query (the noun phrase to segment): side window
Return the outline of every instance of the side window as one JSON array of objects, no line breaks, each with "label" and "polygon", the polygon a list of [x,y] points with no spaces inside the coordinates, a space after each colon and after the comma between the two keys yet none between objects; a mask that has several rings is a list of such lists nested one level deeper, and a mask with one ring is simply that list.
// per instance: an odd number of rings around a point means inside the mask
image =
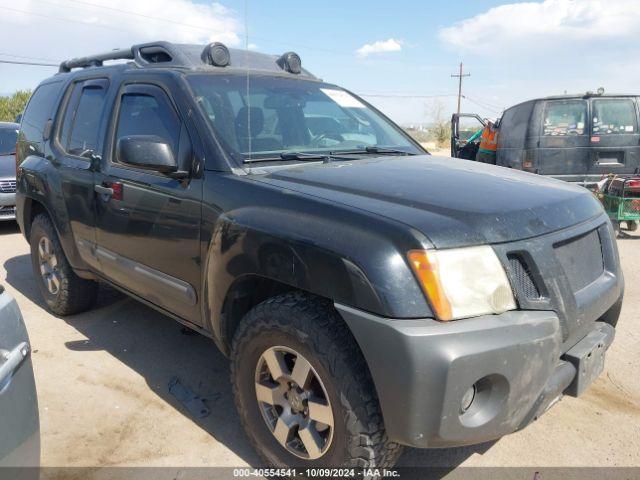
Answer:
[{"label": "side window", "polygon": [[632,99],[595,99],[592,104],[593,108],[593,122],[592,126],[594,135],[619,134],[632,134],[637,132],[637,122],[635,105]]},{"label": "side window", "polygon": [[549,101],[546,105],[544,114],[543,135],[551,136],[584,135],[586,131],[585,129],[587,113],[587,104],[585,100],[560,100],[556,101]]},{"label": "side window", "polygon": [[168,142],[172,149],[174,156],[178,154],[178,146],[180,134],[180,122],[166,94],[159,91],[158,96],[140,93],[127,93],[122,95],[116,132],[116,140],[126,136],[157,136]]},{"label": "side window", "polygon": [[[30,99],[22,119],[21,128],[20,139],[30,143],[38,154],[42,154],[42,146],[44,130],[46,122],[52,118],[54,107],[60,88],[60,82],[44,84],[38,87]],[[20,158],[25,158],[22,154]]]},{"label": "side window", "polygon": [[60,140],[65,151],[71,155],[87,157],[91,154],[98,153],[99,144],[100,124],[105,105],[106,89],[106,84],[100,85],[90,81],[86,84],[78,84],[75,88],[70,99],[64,118]]}]

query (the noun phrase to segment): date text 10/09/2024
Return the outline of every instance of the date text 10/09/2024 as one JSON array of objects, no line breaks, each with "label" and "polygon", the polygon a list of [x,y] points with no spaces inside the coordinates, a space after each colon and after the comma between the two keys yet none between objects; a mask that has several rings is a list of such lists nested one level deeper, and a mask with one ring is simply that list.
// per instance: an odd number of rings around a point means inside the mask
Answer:
[{"label": "date text 10/09/2024", "polygon": [[395,478],[400,477],[400,473],[395,469],[375,468],[356,469],[350,468],[308,468],[304,469],[286,468],[277,468],[253,469],[244,468],[232,470],[234,478],[249,477],[280,478],[292,478],[296,477],[305,478]]}]

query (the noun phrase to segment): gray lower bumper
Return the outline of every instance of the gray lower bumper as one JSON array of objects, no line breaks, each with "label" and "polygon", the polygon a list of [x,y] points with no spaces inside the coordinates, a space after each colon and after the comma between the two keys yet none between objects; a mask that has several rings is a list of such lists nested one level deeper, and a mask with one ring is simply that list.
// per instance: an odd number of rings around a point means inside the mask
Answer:
[{"label": "gray lower bumper", "polygon": [[7,220],[11,220],[15,219],[15,206],[16,204],[15,193],[0,193],[0,221]]},{"label": "gray lower bumper", "polygon": [[[576,373],[588,348],[577,349],[570,358],[561,351],[562,337],[558,318],[554,312],[536,311],[517,311],[444,323],[428,319],[395,320],[382,318],[348,307],[336,305],[360,345],[373,377],[389,437],[399,443],[416,447],[447,447],[479,443],[498,438],[522,428],[541,414],[564,392],[569,394],[581,391],[593,378],[577,378]],[[585,340],[603,355],[613,339],[614,328],[598,321]],[[474,384],[477,390],[470,407],[463,412],[461,406],[465,394]],[[599,364],[590,369],[591,377],[597,376]]]}]

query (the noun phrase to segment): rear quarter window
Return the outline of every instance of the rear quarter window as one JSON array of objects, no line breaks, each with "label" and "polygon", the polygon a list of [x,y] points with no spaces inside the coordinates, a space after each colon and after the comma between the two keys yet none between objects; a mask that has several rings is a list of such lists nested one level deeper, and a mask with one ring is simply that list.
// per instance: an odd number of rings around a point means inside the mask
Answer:
[{"label": "rear quarter window", "polygon": [[[61,82],[53,82],[40,85],[32,95],[22,118],[20,133],[20,143],[24,142],[32,146],[32,150],[29,154],[43,155],[43,135],[46,122],[52,118],[54,109],[60,90]],[[24,155],[19,156],[24,159]]]}]

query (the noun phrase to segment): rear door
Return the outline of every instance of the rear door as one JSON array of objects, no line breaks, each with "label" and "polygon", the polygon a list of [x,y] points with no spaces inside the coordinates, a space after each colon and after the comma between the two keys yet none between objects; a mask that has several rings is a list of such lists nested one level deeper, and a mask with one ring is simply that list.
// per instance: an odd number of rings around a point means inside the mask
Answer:
[{"label": "rear door", "polygon": [[196,324],[201,324],[198,293],[201,285],[201,265],[200,232],[202,192],[202,177],[191,175],[181,180],[162,173],[128,164],[125,158],[117,158],[116,149],[118,139],[129,136],[153,135],[167,142],[171,147],[175,157],[193,160],[193,145],[197,138],[189,119],[179,112],[188,110],[186,105],[182,110],[169,93],[170,89],[165,85],[150,83],[147,76],[136,82],[132,77],[118,92],[108,137],[109,147],[101,163],[100,172],[96,173],[97,246],[96,253],[103,274],[113,282],[124,287],[144,299]]},{"label": "rear door", "polygon": [[591,119],[592,123],[591,144],[590,173],[598,178],[609,173],[620,174],[631,174],[636,172],[640,163],[640,133],[638,129],[638,119],[636,99],[632,97],[603,97],[591,99]]},{"label": "rear door", "polygon": [[90,248],[95,242],[95,220],[96,216],[94,188],[94,171],[102,156],[103,141],[106,122],[104,113],[109,85],[108,78],[96,78],[77,81],[68,88],[59,117],[52,147],[58,162],[58,170],[63,191],[61,196],[64,200],[69,223],[74,235],[79,254],[86,263],[97,269],[97,262]]},{"label": "rear door", "polygon": [[21,469],[10,473],[11,478],[17,479],[38,478],[38,469],[23,470],[22,467],[38,467],[40,460],[39,422],[37,396],[30,353],[31,349],[24,324],[16,302],[4,291],[4,287],[0,284],[0,477],[4,467],[20,467]]},{"label": "rear door", "polygon": [[591,158],[588,122],[588,111],[589,105],[586,99],[559,99],[544,101],[542,108],[542,123],[539,142],[538,160],[536,172],[543,175],[549,175],[568,181],[581,181],[591,170]]},{"label": "rear door", "polygon": [[474,160],[478,149],[479,141],[479,136],[474,143],[468,141],[483,129],[485,124],[482,118],[476,114],[460,113],[462,114],[453,114],[452,118],[451,135],[451,156],[455,158],[460,158]]}]

